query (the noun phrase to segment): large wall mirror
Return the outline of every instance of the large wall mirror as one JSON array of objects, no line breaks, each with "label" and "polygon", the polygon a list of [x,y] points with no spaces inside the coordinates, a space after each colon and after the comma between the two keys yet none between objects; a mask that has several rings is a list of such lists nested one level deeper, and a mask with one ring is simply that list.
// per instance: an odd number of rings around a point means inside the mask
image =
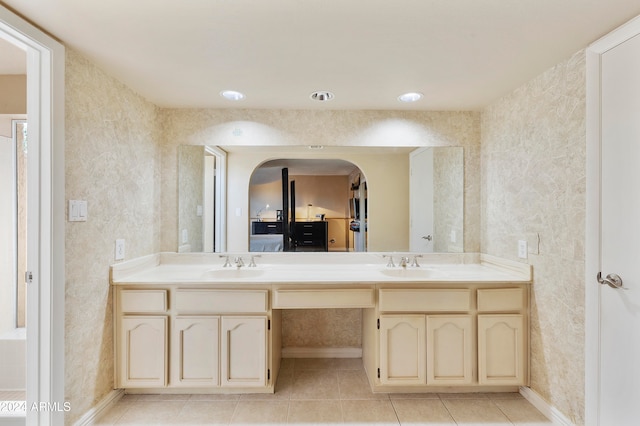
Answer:
[{"label": "large wall mirror", "polygon": [[[221,210],[225,213],[226,248],[214,251],[282,251],[285,245],[272,244],[275,239],[269,236],[282,231],[277,222],[285,224],[291,221],[291,212],[282,217],[287,209],[282,202],[282,169],[288,169],[287,188],[291,192],[291,181],[295,181],[295,221],[315,227],[324,226],[310,222],[334,222],[327,234],[327,245],[313,243],[309,250],[320,251],[335,251],[462,252],[464,245],[464,160],[462,147],[326,147],[314,150],[306,146],[223,146],[218,149],[226,153],[226,197],[219,198]],[[205,147],[183,146],[179,148],[178,187],[178,231],[179,251],[213,251],[205,242],[207,238],[204,222],[206,215],[200,216],[199,201],[193,201],[194,194],[203,194],[198,200],[204,200],[204,184],[199,188],[191,181],[207,174],[190,166],[201,161],[182,159],[184,153],[198,149],[203,157],[206,152]],[[360,227],[357,231],[351,229],[355,220]],[[263,242],[258,244],[258,235],[266,235]],[[354,241],[359,236],[363,243]],[[196,241],[202,235],[203,242]]]}]

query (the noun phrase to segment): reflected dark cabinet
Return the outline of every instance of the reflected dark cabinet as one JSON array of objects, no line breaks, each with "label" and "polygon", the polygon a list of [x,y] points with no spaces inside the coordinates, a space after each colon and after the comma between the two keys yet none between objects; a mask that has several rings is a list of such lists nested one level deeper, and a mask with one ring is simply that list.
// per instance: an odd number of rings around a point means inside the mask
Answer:
[{"label": "reflected dark cabinet", "polygon": [[283,229],[282,222],[278,222],[260,221],[261,222],[254,221],[252,224],[252,234],[256,235],[263,234],[283,234]]},{"label": "reflected dark cabinet", "polygon": [[294,251],[328,251],[328,221],[303,221],[301,222],[297,221],[290,224],[292,225],[291,234],[293,242]]}]

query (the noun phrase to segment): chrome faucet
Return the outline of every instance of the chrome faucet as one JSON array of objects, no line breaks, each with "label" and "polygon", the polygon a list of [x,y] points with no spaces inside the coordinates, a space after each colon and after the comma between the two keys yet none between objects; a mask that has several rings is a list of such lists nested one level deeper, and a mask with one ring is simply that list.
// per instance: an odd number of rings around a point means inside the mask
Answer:
[{"label": "chrome faucet", "polygon": [[224,267],[230,267],[232,266],[229,260],[229,256],[227,255],[219,255],[220,258],[225,258],[225,262],[223,266]]},{"label": "chrome faucet", "polygon": [[242,258],[243,257],[238,256],[234,258],[235,266],[238,268],[245,266],[244,262]]},{"label": "chrome faucet", "polygon": [[409,257],[407,256],[403,256],[400,258],[399,265],[397,266],[401,267],[406,268],[409,261]]},{"label": "chrome faucet", "polygon": [[249,267],[255,267],[257,266],[255,262],[255,258],[258,257],[262,257],[259,255],[252,255],[251,258],[250,262],[248,266]]}]

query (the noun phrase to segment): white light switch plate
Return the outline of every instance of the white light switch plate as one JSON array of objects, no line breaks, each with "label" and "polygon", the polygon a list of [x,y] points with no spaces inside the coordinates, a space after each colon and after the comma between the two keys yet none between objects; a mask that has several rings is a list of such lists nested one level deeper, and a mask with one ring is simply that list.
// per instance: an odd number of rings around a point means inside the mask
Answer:
[{"label": "white light switch plate", "polygon": [[87,201],[81,200],[68,200],[68,221],[71,222],[87,221],[87,212],[88,208],[87,205]]}]

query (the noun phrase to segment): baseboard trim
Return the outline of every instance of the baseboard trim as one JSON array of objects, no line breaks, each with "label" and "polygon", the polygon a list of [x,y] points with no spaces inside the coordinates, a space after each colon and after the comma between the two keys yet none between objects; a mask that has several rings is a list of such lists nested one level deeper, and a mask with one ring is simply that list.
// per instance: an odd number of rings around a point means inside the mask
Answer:
[{"label": "baseboard trim", "polygon": [[551,420],[554,425],[565,426],[576,426],[567,417],[556,408],[552,406],[537,393],[528,387],[520,387],[519,393],[536,408],[550,420]]},{"label": "baseboard trim", "polygon": [[362,348],[331,348],[321,347],[317,348],[299,347],[287,347],[282,349],[282,357],[285,358],[362,358]]},{"label": "baseboard trim", "polygon": [[87,426],[91,425],[101,416],[115,405],[124,395],[124,389],[115,389],[109,393],[96,405],[88,411],[78,420],[74,424],[74,426]]}]

